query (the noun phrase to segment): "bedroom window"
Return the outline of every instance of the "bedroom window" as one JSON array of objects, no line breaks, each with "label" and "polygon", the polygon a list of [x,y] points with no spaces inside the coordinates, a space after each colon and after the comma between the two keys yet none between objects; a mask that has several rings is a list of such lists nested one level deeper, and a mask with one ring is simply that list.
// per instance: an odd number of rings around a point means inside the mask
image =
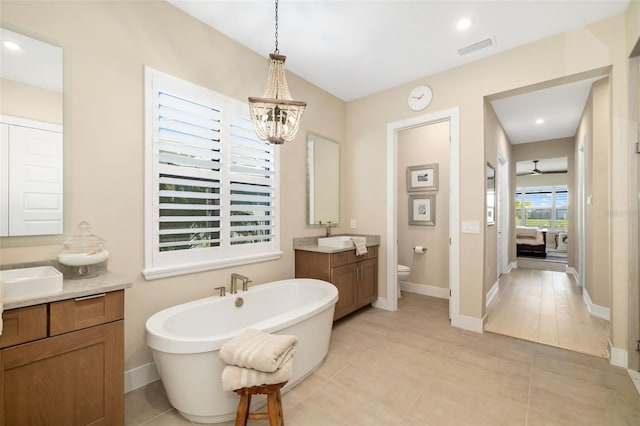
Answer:
[{"label": "bedroom window", "polygon": [[151,279],[276,259],[281,256],[279,245],[278,190],[278,161],[274,146],[259,140],[254,131],[247,104],[150,68],[145,68],[145,105],[146,113],[145,158],[145,279]]},{"label": "bedroom window", "polygon": [[542,228],[546,228],[550,230],[561,230],[566,231],[568,228],[568,185],[555,185],[554,186],[534,187],[522,187],[516,189],[516,226],[522,226]]}]

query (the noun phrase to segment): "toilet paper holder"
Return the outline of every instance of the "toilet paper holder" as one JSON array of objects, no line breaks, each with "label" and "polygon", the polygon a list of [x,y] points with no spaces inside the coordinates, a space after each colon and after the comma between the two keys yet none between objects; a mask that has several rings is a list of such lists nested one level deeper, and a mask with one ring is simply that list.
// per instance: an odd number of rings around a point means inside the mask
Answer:
[{"label": "toilet paper holder", "polygon": [[427,248],[422,246],[415,246],[414,249],[414,253],[419,254],[425,254],[427,250]]}]

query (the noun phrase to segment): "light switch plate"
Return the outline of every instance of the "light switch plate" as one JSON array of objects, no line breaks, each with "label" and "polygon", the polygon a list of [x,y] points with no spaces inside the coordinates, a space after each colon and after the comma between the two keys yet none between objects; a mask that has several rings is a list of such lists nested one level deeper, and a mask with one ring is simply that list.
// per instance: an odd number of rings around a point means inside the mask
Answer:
[{"label": "light switch plate", "polygon": [[462,221],[462,233],[468,233],[479,234],[480,232],[480,225],[479,221]]},{"label": "light switch plate", "polygon": [[356,227],[356,219],[351,219],[350,222],[350,227],[351,229],[355,229]]}]

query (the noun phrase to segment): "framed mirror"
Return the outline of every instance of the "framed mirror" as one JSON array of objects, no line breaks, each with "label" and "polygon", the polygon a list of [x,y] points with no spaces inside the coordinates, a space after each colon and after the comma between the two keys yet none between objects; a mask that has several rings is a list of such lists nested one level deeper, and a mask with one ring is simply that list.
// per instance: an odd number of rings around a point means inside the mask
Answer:
[{"label": "framed mirror", "polygon": [[307,191],[308,223],[312,225],[332,223],[330,224],[339,224],[340,172],[340,146],[337,142],[313,133],[307,133],[307,140]]},{"label": "framed mirror", "polygon": [[2,93],[0,106],[0,237],[63,234],[63,52],[60,48],[0,27],[0,89]]},{"label": "framed mirror", "polygon": [[495,170],[493,166],[487,161],[486,172],[486,193],[487,215],[487,225],[495,225],[495,210],[496,188]]}]

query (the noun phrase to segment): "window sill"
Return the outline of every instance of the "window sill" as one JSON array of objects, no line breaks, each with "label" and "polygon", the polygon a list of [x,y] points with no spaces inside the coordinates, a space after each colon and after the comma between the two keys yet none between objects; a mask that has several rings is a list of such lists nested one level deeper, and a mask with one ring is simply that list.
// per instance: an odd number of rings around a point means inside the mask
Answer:
[{"label": "window sill", "polygon": [[146,280],[152,280],[206,271],[226,268],[236,266],[269,261],[281,259],[282,255],[282,251],[278,251],[250,256],[245,256],[237,258],[231,258],[218,261],[166,266],[145,268],[142,273]]}]

